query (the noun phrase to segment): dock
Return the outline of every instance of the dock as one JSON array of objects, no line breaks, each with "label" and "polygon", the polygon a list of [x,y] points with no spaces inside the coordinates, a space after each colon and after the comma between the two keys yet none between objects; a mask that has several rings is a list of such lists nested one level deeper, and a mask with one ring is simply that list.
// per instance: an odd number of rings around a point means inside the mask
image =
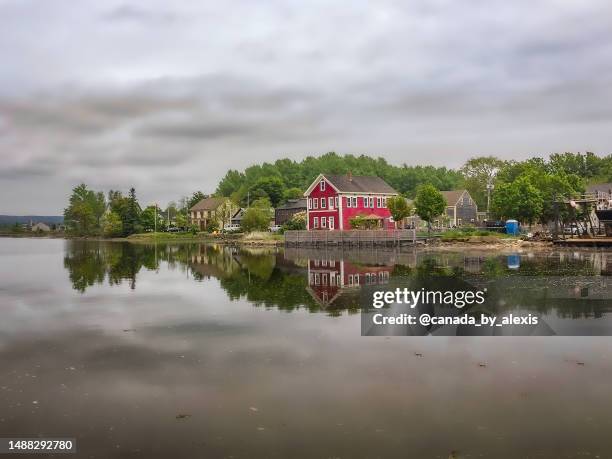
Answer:
[{"label": "dock", "polygon": [[594,248],[605,247],[609,248],[612,247],[612,237],[596,237],[592,238],[579,238],[557,239],[553,241],[554,245],[562,247],[589,247]]},{"label": "dock", "polygon": [[329,245],[340,246],[364,246],[368,245],[375,246],[398,246],[411,244],[413,245],[417,243],[416,229],[409,229],[387,230],[382,229],[378,230],[314,230],[310,231],[298,230],[285,231],[285,245],[290,246],[325,246]]}]

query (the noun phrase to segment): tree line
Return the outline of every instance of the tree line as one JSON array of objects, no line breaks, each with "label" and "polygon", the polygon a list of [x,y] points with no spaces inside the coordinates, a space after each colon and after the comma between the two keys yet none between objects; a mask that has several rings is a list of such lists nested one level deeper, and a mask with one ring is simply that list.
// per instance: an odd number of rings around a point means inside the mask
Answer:
[{"label": "tree line", "polygon": [[[504,160],[491,156],[472,157],[460,168],[455,170],[444,167],[424,166],[391,165],[384,158],[367,156],[341,155],[331,152],[318,157],[309,156],[301,161],[286,159],[250,166],[243,171],[229,170],[218,184],[214,195],[228,197],[241,207],[254,208],[246,216],[245,225],[255,227],[267,225],[268,211],[290,199],[302,197],[304,191],[320,173],[335,175],[347,174],[380,176],[404,197],[414,199],[414,207],[406,209],[402,201],[390,201],[390,208],[394,217],[414,213],[429,221],[441,214],[445,205],[443,198],[435,192],[441,190],[467,189],[481,210],[490,210],[490,216],[498,219],[515,218],[525,223],[549,222],[559,211],[554,202],[584,191],[589,183],[612,182],[612,155],[600,156],[590,152],[553,154],[547,159],[535,157],[524,161]],[[105,193],[92,191],[82,184],[73,189],[69,204],[64,213],[68,231],[76,235],[126,236],[135,233],[174,226],[185,229],[189,226],[188,209],[207,195],[199,191],[170,204],[164,209],[154,206],[140,207],[133,187],[126,196],[116,189]]]},{"label": "tree line", "polygon": [[143,209],[138,201],[135,190],[132,186],[126,196],[119,190],[110,190],[107,194],[89,189],[86,184],[80,184],[72,190],[68,205],[64,211],[64,221],[68,234],[79,236],[126,237],[133,234],[156,230],[164,231],[172,227],[195,230],[189,226],[188,209],[206,196],[200,191],[194,192],[192,196],[181,198],[178,203],[171,202],[163,209],[156,204],[147,206]]}]

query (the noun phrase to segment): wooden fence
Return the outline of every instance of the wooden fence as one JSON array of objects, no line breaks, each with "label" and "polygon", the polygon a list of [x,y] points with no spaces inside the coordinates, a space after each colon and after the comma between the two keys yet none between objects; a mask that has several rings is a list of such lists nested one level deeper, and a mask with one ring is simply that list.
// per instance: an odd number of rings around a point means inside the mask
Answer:
[{"label": "wooden fence", "polygon": [[412,244],[416,243],[416,230],[412,229],[404,229],[400,230],[324,230],[300,231],[294,230],[285,232],[285,245],[311,245],[315,246],[320,245],[353,245],[357,246],[364,245],[393,245]]}]

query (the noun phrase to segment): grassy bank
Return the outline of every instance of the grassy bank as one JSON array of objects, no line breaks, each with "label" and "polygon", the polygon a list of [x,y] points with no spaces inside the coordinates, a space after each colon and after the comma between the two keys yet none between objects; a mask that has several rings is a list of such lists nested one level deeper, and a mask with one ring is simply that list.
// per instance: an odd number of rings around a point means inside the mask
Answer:
[{"label": "grassy bank", "polygon": [[261,245],[273,245],[282,244],[284,240],[282,235],[265,232],[239,233],[221,233],[215,234],[202,232],[194,234],[190,233],[183,233],[149,232],[131,235],[123,240],[134,242],[178,242],[182,241],[201,242],[210,242],[230,244]]},{"label": "grassy bank", "polygon": [[514,240],[518,239],[517,237],[503,233],[483,230],[449,230],[441,234],[441,240],[444,242],[484,242],[488,243],[495,242],[502,240]]}]

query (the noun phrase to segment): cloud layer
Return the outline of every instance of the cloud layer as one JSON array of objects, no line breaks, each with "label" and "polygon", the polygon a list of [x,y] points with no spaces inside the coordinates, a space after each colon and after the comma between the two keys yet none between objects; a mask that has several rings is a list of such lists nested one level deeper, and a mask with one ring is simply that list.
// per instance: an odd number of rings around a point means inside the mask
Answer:
[{"label": "cloud layer", "polygon": [[182,2],[172,7],[166,2],[0,1],[0,160],[0,213],[60,213],[71,187],[82,180],[97,189],[136,187],[143,202],[167,202],[198,189],[211,193],[226,170],[287,156],[296,159],[325,152],[381,154],[394,163],[458,166],[470,156],[489,153],[510,159],[567,150],[609,153],[612,149],[612,5],[609,1],[445,1],[441,0],[368,2],[234,2]]}]

